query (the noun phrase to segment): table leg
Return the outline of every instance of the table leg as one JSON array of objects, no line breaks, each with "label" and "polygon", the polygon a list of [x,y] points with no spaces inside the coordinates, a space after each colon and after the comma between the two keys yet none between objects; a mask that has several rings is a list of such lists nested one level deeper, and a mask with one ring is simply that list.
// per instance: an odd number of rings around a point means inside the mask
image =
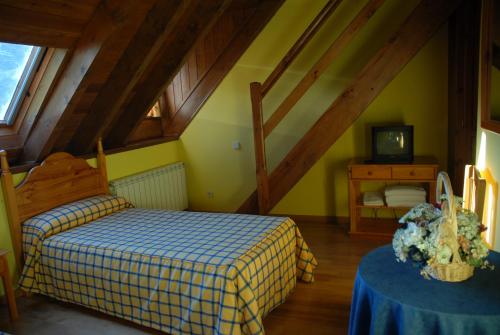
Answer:
[{"label": "table leg", "polygon": [[358,210],[356,206],[358,194],[359,194],[359,183],[350,179],[349,182],[349,197],[350,219],[350,232],[353,233],[357,233],[358,229],[357,225],[359,219]]}]

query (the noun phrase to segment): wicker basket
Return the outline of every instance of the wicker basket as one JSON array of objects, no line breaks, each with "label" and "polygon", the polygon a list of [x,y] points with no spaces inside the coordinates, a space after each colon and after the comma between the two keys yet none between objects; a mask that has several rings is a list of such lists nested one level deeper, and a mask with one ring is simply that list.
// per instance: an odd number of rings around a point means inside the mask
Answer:
[{"label": "wicker basket", "polygon": [[426,272],[434,278],[442,281],[455,282],[463,281],[471,277],[474,271],[474,267],[462,261],[459,252],[459,245],[457,239],[457,230],[456,207],[452,187],[448,176],[446,172],[440,172],[437,177],[436,198],[439,204],[442,195],[443,187],[448,200],[445,200],[441,203],[442,213],[441,223],[439,228],[440,242],[446,244],[452,249],[453,253],[451,264],[443,264],[433,263],[426,267]]}]

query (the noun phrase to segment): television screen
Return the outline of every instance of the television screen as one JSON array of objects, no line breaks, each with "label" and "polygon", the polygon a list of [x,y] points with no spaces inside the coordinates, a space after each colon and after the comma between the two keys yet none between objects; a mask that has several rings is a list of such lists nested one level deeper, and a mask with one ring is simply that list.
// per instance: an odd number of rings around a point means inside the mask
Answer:
[{"label": "television screen", "polygon": [[378,162],[409,162],[413,161],[413,126],[391,126],[389,127],[373,127],[372,130],[372,157],[373,161]]},{"label": "television screen", "polygon": [[377,153],[383,155],[405,155],[409,154],[408,137],[409,136],[408,132],[402,131],[398,131],[389,130],[385,131],[381,131],[377,133],[376,138],[377,149]]}]

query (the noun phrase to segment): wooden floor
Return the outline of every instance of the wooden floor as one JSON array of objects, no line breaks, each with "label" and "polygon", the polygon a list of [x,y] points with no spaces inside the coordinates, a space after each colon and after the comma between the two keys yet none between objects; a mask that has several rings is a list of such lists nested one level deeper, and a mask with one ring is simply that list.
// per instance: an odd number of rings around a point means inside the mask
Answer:
[{"label": "wooden floor", "polygon": [[[352,287],[358,263],[363,255],[372,249],[387,242],[355,240],[348,237],[343,228],[331,224],[319,223],[301,223],[299,227],[306,241],[310,246],[319,263],[313,284],[298,283],[297,287],[284,304],[273,311],[264,319],[266,334],[276,335],[281,334],[347,334]],[[0,306],[0,330],[13,334],[51,334],[69,334],[73,335],[94,334],[146,334],[157,333],[133,324],[73,305],[61,303],[42,296],[35,296],[28,298],[18,298],[21,318],[14,323],[9,322],[6,306]]]}]

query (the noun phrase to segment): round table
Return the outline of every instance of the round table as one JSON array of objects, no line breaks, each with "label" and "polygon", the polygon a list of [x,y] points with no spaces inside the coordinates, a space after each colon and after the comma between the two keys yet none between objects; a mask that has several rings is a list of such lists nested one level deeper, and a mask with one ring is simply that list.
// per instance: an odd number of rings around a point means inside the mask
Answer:
[{"label": "round table", "polygon": [[500,253],[490,252],[488,259],[495,267],[494,271],[476,269],[473,277],[463,282],[453,283],[425,279],[420,274],[420,270],[408,262],[404,263],[397,262],[391,245],[386,245],[371,252],[363,258],[359,266],[354,286],[350,317],[349,334],[485,334],[500,334]]}]

